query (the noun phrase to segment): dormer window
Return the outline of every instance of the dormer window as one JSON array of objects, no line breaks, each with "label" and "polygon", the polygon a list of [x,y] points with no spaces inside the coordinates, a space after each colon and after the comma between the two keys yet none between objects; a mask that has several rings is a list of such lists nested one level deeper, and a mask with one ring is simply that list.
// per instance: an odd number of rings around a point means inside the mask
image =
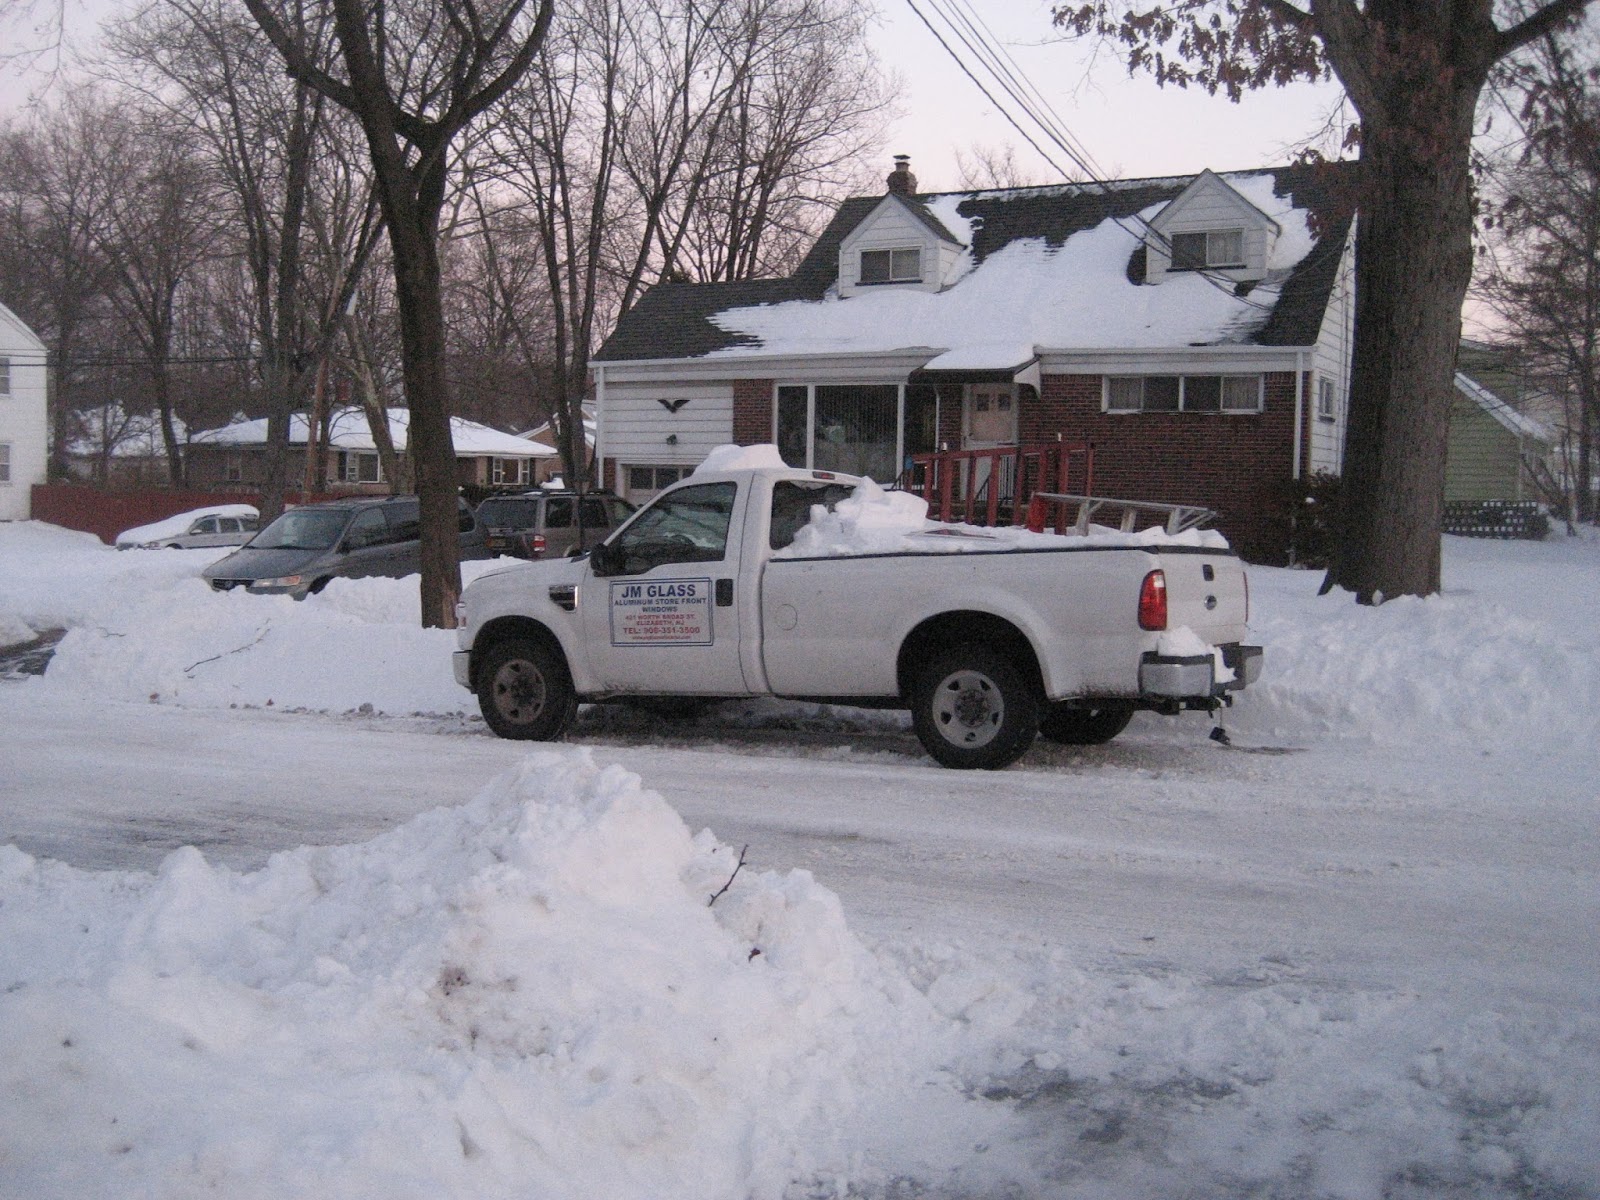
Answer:
[{"label": "dormer window", "polygon": [[1219,268],[1236,268],[1245,266],[1243,229],[1178,232],[1170,235],[1171,255],[1171,270],[1197,270]]},{"label": "dormer window", "polygon": [[906,248],[862,250],[860,254],[860,284],[870,284],[920,282],[922,277],[920,247]]}]

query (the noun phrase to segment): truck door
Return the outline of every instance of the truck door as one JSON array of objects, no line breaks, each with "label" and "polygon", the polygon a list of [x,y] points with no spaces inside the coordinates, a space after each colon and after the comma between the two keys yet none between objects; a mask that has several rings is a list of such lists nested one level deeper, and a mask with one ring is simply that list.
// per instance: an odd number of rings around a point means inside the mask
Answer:
[{"label": "truck door", "polygon": [[740,664],[741,626],[754,627],[755,613],[743,614],[736,602],[737,548],[729,543],[738,485],[730,481],[684,486],[658,496],[628,527],[590,557],[578,596],[585,641],[596,677],[607,690],[619,693],[693,695],[750,695]]}]

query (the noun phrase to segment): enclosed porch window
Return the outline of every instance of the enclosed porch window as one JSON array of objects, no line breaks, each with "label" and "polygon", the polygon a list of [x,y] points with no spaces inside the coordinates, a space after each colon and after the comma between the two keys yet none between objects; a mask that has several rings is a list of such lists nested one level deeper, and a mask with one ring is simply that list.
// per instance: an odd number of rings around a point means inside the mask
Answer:
[{"label": "enclosed porch window", "polygon": [[784,461],[792,466],[866,476],[882,483],[892,483],[899,477],[906,455],[931,449],[936,430],[934,389],[896,384],[859,384],[855,385],[783,385],[776,390],[775,439]]}]

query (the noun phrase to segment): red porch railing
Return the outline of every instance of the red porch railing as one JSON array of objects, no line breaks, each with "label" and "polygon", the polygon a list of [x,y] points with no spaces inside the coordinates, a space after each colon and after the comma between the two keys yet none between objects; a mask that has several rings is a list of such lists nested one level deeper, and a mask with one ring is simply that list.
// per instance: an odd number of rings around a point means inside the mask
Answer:
[{"label": "red porch railing", "polygon": [[976,450],[944,451],[909,456],[913,464],[902,481],[902,487],[921,496],[929,505],[930,514],[942,521],[960,520],[967,523],[994,526],[1004,522],[1019,525],[1026,521],[1029,501],[1035,493],[1092,492],[1094,448],[1084,443],[1048,443]]}]

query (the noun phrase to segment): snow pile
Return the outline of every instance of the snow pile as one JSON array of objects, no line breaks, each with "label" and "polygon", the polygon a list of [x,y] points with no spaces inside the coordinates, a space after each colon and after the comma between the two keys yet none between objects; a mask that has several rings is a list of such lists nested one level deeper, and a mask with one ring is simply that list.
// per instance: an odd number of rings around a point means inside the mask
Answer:
[{"label": "snow pile", "polygon": [[0,1093],[14,1098],[0,1127],[0,1168],[8,1194],[46,1196],[200,1195],[681,1197],[705,1200],[784,1196],[789,1183],[843,1170],[884,1103],[927,1085],[945,1027],[918,992],[883,969],[846,929],[837,899],[803,872],[733,875],[739,854],[703,833],[695,839],[662,800],[621,767],[598,768],[588,751],[536,752],[464,807],[433,811],[367,845],[291,851],[250,875],[211,867],[192,848],[172,853],[157,876],[84,874],[0,847]]},{"label": "snow pile", "polygon": [[[1228,724],[1266,737],[1296,740],[1332,735],[1360,737],[1391,744],[1430,740],[1526,751],[1600,742],[1600,709],[1583,699],[1600,695],[1600,665],[1590,635],[1597,613],[1570,612],[1568,621],[1535,620],[1510,607],[1522,587],[1515,572],[1487,578],[1472,569],[1471,561],[1485,552],[1466,538],[1446,538],[1447,593],[1423,599],[1397,598],[1377,607],[1356,606],[1347,596],[1315,597],[1321,573],[1252,569],[1252,637],[1266,647],[1262,679],[1241,696]],[[1600,568],[1600,542],[1568,547]],[[1492,585],[1458,594],[1449,585],[1454,578]],[[1455,557],[1468,560],[1453,570]]]},{"label": "snow pile", "polygon": [[812,507],[808,523],[797,531],[794,541],[773,556],[777,558],[804,558],[896,553],[951,553],[1076,548],[1092,545],[1109,547],[1173,545],[1227,549],[1226,540],[1213,530],[1189,530],[1170,536],[1157,527],[1126,534],[1096,525],[1085,536],[1038,533],[1015,526],[982,527],[960,523],[944,523],[929,519],[927,502],[909,492],[887,491],[871,479],[860,479],[853,494],[830,510],[821,504]]},{"label": "snow pile", "polygon": [[200,508],[173,515],[160,521],[124,530],[116,536],[115,544],[120,547],[136,547],[147,542],[156,542],[168,537],[175,537],[186,533],[191,523],[198,518],[206,516],[239,517],[258,517],[258,511],[254,506],[246,504],[226,504],[205,508]]},{"label": "snow pile", "polygon": [[713,448],[692,474],[705,474],[752,469],[784,469],[787,465],[783,461],[776,446],[772,444],[761,444],[748,446],[725,444]]}]

